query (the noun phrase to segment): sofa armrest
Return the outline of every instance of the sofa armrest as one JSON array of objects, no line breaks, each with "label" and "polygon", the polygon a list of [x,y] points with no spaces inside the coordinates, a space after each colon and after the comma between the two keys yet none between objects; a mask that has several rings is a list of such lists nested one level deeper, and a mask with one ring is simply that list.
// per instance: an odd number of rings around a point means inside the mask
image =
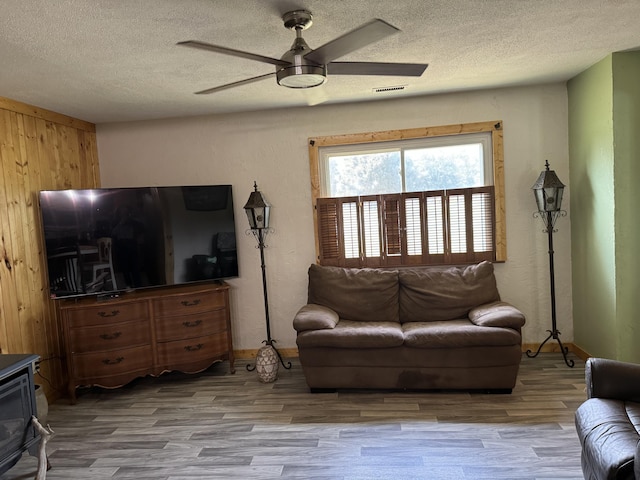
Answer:
[{"label": "sofa armrest", "polygon": [[335,311],[325,306],[314,304],[307,304],[300,309],[295,316],[293,322],[294,329],[298,332],[310,330],[329,329],[334,329],[339,320],[339,316]]},{"label": "sofa armrest", "polygon": [[602,398],[640,402],[640,365],[608,359],[592,357],[588,359],[585,365],[585,380],[588,398]]},{"label": "sofa armrest", "polygon": [[470,321],[476,325],[481,326],[511,328],[519,331],[525,323],[525,316],[516,308],[507,302],[497,301],[478,306],[472,309],[468,314]]}]

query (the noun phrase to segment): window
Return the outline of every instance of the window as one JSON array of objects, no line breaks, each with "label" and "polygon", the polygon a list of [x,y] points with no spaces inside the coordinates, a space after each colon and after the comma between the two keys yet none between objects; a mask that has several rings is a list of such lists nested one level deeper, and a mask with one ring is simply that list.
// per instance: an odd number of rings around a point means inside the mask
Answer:
[{"label": "window", "polygon": [[336,197],[434,190],[493,185],[492,166],[491,137],[490,132],[482,132],[430,138],[421,138],[401,141],[368,143],[363,145],[343,145],[319,147],[319,165],[321,176],[321,196],[326,197]]},{"label": "window", "polygon": [[505,251],[502,137],[501,121],[481,123],[310,139],[310,158],[318,259],[323,265],[360,266],[381,266],[468,263],[484,260],[505,261]]}]

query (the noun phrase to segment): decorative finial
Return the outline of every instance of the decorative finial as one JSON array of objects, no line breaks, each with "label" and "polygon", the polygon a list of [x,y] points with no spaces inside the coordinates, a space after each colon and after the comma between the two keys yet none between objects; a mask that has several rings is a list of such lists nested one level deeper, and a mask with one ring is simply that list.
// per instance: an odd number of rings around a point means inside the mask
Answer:
[{"label": "decorative finial", "polygon": [[258,191],[257,187],[257,183],[254,179],[254,191],[256,192]]},{"label": "decorative finial", "polygon": [[545,160],[545,162],[546,170],[548,171],[550,170],[549,166],[550,167],[548,160]]}]

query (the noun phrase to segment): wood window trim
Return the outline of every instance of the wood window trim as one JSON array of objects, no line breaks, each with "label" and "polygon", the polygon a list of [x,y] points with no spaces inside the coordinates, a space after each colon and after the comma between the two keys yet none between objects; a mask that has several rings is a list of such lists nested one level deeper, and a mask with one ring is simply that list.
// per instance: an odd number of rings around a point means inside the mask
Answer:
[{"label": "wood window trim", "polygon": [[492,141],[493,169],[493,182],[495,190],[495,234],[496,262],[503,262],[507,259],[505,193],[504,170],[503,127],[502,121],[480,122],[408,129],[314,137],[308,139],[312,204],[316,250],[316,255],[319,259],[320,246],[318,235],[318,218],[315,207],[321,191],[320,180],[319,149],[322,147],[351,144],[359,144],[433,137],[472,133],[490,132]]}]

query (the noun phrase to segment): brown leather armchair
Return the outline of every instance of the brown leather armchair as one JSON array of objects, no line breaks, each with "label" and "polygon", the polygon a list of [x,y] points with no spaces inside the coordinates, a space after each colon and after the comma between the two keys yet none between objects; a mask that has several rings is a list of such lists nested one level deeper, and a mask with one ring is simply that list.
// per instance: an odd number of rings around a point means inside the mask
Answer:
[{"label": "brown leather armchair", "polygon": [[585,366],[585,375],[587,395],[588,399],[577,409],[575,416],[575,424],[582,448],[581,458],[583,474],[586,480],[640,479],[640,365],[601,358],[589,358]]}]

